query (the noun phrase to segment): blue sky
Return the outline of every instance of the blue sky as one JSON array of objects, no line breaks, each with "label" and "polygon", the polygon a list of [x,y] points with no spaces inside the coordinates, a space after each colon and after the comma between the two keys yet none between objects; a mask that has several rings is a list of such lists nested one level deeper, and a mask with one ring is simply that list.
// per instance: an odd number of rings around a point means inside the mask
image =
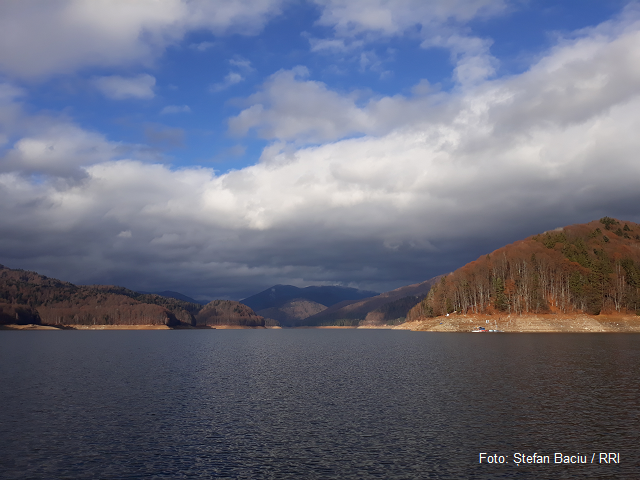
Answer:
[{"label": "blue sky", "polygon": [[201,299],[242,298],[276,283],[346,285],[382,291],[448,272],[506,243],[542,230],[610,215],[638,222],[639,163],[636,159],[640,98],[640,5],[627,1],[419,0],[218,1],[154,0],[124,1],[30,0],[0,4],[0,262],[10,267],[30,269],[78,283],[114,283],[141,290],[177,290]]}]

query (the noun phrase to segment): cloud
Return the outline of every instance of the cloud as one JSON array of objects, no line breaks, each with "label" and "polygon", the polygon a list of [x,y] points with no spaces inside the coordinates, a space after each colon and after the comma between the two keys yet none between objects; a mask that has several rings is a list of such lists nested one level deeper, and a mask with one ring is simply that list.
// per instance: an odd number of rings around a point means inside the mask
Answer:
[{"label": "cloud", "polygon": [[254,70],[249,60],[239,56],[237,56],[229,60],[229,63],[233,66],[237,68],[246,72],[249,72]]},{"label": "cloud", "polygon": [[161,110],[160,114],[166,114],[183,113],[187,113],[191,112],[190,106],[186,105],[181,105],[183,106],[175,105],[168,105],[170,106],[166,106]]},{"label": "cloud", "polygon": [[53,74],[70,73],[84,67],[93,66],[107,67],[148,64],[161,55],[166,47],[181,40],[187,31],[203,29],[219,34],[256,34],[269,19],[280,12],[282,0],[220,0],[213,2],[206,0],[140,0],[133,2],[122,0],[87,2],[79,0],[33,0],[28,2],[0,2],[0,46],[0,71],[8,75],[26,78],[46,77]]},{"label": "cloud", "polygon": [[93,79],[93,83],[97,89],[109,98],[119,100],[134,98],[143,99],[149,99],[155,96],[153,89],[157,80],[152,76],[147,74],[142,74],[134,77],[127,78],[116,75],[110,76],[97,77]]},{"label": "cloud", "polygon": [[249,97],[245,103],[249,106],[228,121],[230,130],[234,135],[245,135],[250,129],[255,129],[261,138],[277,140],[311,142],[331,141],[354,135],[369,134],[380,135],[407,124],[414,124],[436,114],[439,109],[435,107],[433,98],[407,98],[399,95],[392,97],[372,98],[364,102],[359,102],[362,92],[354,92],[342,94],[331,90],[322,82],[307,80],[309,73],[307,67],[299,66],[291,70],[282,70],[270,76],[259,92]]},{"label": "cloud", "polygon": [[[331,52],[341,54],[365,48],[368,43],[395,36],[410,35],[423,39],[422,48],[440,47],[449,49],[456,68],[454,72],[454,80],[463,85],[475,84],[482,80],[489,78],[494,74],[497,61],[489,52],[490,41],[467,35],[466,25],[472,20],[492,17],[508,11],[507,0],[437,0],[426,2],[419,0],[399,0],[392,2],[384,0],[315,0],[322,12],[317,24],[334,28],[334,37],[323,39],[310,38],[311,50],[318,52]],[[359,56],[355,55],[354,60],[358,61],[361,69],[372,63],[370,53],[362,52]]]},{"label": "cloud", "polygon": [[[487,18],[504,12],[506,8],[506,0],[435,0],[428,2],[417,0],[396,0],[392,2],[385,0],[314,0],[323,9],[318,24],[325,26],[333,27],[338,37],[350,37],[363,34],[374,33],[387,36],[400,35],[419,25],[423,30],[439,30],[442,26],[464,24],[475,18]],[[423,32],[428,35],[433,32]]]},{"label": "cloud", "polygon": [[313,52],[319,52],[328,51],[334,53],[343,53],[362,48],[364,45],[364,41],[352,41],[346,42],[345,39],[335,39],[337,38],[326,39],[310,38],[311,50]]},{"label": "cloud", "polygon": [[219,83],[212,84],[210,87],[210,92],[219,92],[228,88],[231,86],[244,81],[244,77],[236,72],[231,72],[227,75],[226,75],[223,81]]},{"label": "cloud", "polygon": [[0,172],[16,172],[39,175],[43,174],[67,178],[79,178],[84,176],[83,167],[93,164],[108,161],[119,156],[123,153],[122,145],[107,141],[102,134],[87,131],[69,122],[58,122],[53,119],[42,120],[37,132],[32,135],[21,138],[6,153],[0,165]]},{"label": "cloud", "polygon": [[213,42],[206,41],[195,44],[191,44],[190,47],[191,48],[201,52],[203,52],[215,46],[214,42]]},{"label": "cloud", "polygon": [[[334,92],[322,83],[310,81],[304,68],[277,72],[249,102],[238,131],[254,128],[273,141],[263,152],[260,163],[220,175],[210,168],[175,168],[120,157],[82,164],[86,176],[80,182],[62,183],[53,178],[36,179],[5,169],[0,175],[0,263],[75,281],[114,283],[145,290],[170,289],[197,296],[241,298],[275,283],[313,284],[339,281],[382,291],[442,274],[518,238],[566,224],[587,221],[607,215],[638,221],[640,164],[636,158],[640,147],[640,23],[625,17],[564,39],[522,74],[494,80],[480,80],[469,87],[442,94],[417,85],[417,97],[379,97],[360,102],[355,94]],[[49,163],[46,151],[34,149],[31,159],[41,168],[65,160],[63,155]],[[71,130],[57,134],[61,145],[65,136],[85,138]],[[298,111],[299,98],[309,99],[311,107]],[[295,143],[299,138],[316,139],[318,145]],[[344,138],[345,132],[362,132],[358,138]],[[274,94],[279,91],[291,94],[282,98]]]}]

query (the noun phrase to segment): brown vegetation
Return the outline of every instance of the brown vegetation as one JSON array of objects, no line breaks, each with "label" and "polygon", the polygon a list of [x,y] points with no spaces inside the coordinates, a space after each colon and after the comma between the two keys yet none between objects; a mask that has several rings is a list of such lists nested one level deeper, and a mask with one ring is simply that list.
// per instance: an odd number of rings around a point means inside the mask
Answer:
[{"label": "brown vegetation", "polygon": [[0,325],[4,325],[13,324],[17,325],[40,324],[41,320],[40,316],[36,310],[26,305],[18,305],[14,304],[0,303]]},{"label": "brown vegetation", "polygon": [[252,309],[245,305],[235,301],[223,300],[216,300],[205,305],[195,317],[196,321],[196,326],[208,326],[231,325],[251,327],[265,327],[265,321],[263,317],[256,315]]},{"label": "brown vegetation", "polygon": [[64,325],[158,325],[175,326],[181,324],[193,325],[195,321],[192,311],[199,306],[178,300],[161,297],[157,295],[142,295],[122,287],[106,286],[78,286],[32,272],[9,269],[0,265],[0,301],[2,305],[0,316],[0,323]]},{"label": "brown vegetation", "polygon": [[426,298],[412,309],[407,317],[409,322],[450,314],[500,315],[553,314],[585,314],[596,315],[603,313],[634,315],[640,311],[640,225],[605,217],[599,221],[570,226],[530,237],[507,246],[466,265],[440,280],[431,290]]}]

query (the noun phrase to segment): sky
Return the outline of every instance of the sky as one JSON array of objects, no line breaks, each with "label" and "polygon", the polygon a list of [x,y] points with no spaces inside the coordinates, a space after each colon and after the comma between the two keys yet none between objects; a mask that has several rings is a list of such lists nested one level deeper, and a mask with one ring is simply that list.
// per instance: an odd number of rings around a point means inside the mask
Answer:
[{"label": "sky", "polygon": [[216,0],[18,0],[0,2],[0,263],[79,284],[113,284],[144,291],[174,290],[201,300],[244,298],[276,284],[349,286],[382,292],[444,274],[504,245],[538,232],[609,216],[640,223],[640,3],[614,0]]}]

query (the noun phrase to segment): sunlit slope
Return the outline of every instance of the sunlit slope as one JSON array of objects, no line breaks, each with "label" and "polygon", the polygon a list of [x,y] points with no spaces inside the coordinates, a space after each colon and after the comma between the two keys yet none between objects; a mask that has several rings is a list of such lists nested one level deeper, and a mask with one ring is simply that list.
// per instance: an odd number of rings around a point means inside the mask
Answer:
[{"label": "sunlit slope", "polygon": [[411,321],[448,314],[546,314],[550,313],[573,314],[634,314],[640,310],[640,224],[605,217],[586,224],[573,225],[536,235],[503,247],[464,266],[443,278],[435,284],[425,299],[408,312],[407,320]]}]

